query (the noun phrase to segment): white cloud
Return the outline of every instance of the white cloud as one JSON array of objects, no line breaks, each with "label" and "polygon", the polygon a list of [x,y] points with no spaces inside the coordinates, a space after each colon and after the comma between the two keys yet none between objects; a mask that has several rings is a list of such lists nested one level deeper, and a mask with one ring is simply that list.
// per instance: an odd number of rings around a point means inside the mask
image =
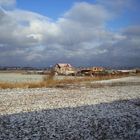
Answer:
[{"label": "white cloud", "polygon": [[109,0],[97,0],[98,3],[112,10],[114,11],[112,12],[117,11],[118,13],[118,11],[128,8],[130,8],[132,5],[133,4],[135,3],[135,0],[115,0],[117,1]]},{"label": "white cloud", "polygon": [[16,2],[16,0],[0,0],[0,6],[10,6],[15,4]]},{"label": "white cloud", "polygon": [[[99,65],[124,65],[128,64],[131,65],[135,63],[140,65],[140,62],[135,60],[136,58],[140,58],[139,54],[140,50],[138,46],[140,46],[140,42],[138,40],[139,34],[140,32],[138,26],[130,27],[120,32],[113,32],[109,31],[106,27],[106,23],[112,16],[108,10],[101,4],[91,4],[84,2],[80,3],[77,3],[60,18],[55,22],[47,17],[38,14],[33,12],[21,10],[17,9],[9,11],[0,10],[0,32],[3,34],[0,34],[0,65],[8,65],[12,64],[17,65],[42,65],[46,66],[58,62],[70,62],[74,64],[83,65],[88,65],[92,64]],[[130,63],[126,62],[130,60]]]},{"label": "white cloud", "polygon": [[76,3],[66,14],[65,12],[64,18],[67,19],[71,20],[72,21],[76,22],[80,23],[78,22],[84,23],[81,25],[91,26],[95,25],[96,26],[104,24],[105,21],[109,18],[110,18],[111,15],[103,6],[99,5],[95,4],[97,5],[90,4],[85,2],[80,2],[82,3]]}]

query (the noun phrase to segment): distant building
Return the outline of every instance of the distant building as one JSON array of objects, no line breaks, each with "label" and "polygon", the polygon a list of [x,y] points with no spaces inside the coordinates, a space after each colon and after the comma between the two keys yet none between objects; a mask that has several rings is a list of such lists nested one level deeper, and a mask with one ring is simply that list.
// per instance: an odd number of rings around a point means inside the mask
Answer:
[{"label": "distant building", "polygon": [[130,75],[134,74],[133,75],[137,73],[136,69],[133,69],[129,70],[119,70],[117,71],[123,74],[132,74]]},{"label": "distant building", "polygon": [[130,70],[118,70],[119,72],[128,73],[136,73],[136,70],[134,69]]},{"label": "distant building", "polygon": [[101,67],[93,67],[88,69],[92,70],[92,72],[101,72],[105,70],[105,68]]},{"label": "distant building", "polygon": [[53,68],[53,69],[55,72],[55,74],[62,75],[74,75],[75,73],[74,67],[71,66],[71,64],[63,63],[57,63]]},{"label": "distant building", "polygon": [[101,67],[90,67],[86,68],[81,68],[77,73],[77,75],[86,75],[93,76],[95,74],[101,74],[101,72],[105,71],[105,68]]}]

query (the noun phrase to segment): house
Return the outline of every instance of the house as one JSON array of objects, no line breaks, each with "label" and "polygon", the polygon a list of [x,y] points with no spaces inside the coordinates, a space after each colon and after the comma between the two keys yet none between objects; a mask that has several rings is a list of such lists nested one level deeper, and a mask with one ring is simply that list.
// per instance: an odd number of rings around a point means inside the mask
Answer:
[{"label": "house", "polygon": [[93,67],[89,69],[92,70],[94,72],[102,72],[106,69],[102,67]]},{"label": "house", "polygon": [[105,71],[105,68],[101,67],[87,67],[89,68],[84,68],[80,69],[77,73],[77,75],[84,75],[93,76],[95,74],[100,74]]},{"label": "house", "polygon": [[92,76],[92,70],[86,69],[81,69],[81,70],[77,72],[77,76]]},{"label": "house", "polygon": [[75,75],[75,71],[73,67],[69,64],[65,63],[57,63],[53,68],[53,69],[55,73],[55,74],[60,75]]}]

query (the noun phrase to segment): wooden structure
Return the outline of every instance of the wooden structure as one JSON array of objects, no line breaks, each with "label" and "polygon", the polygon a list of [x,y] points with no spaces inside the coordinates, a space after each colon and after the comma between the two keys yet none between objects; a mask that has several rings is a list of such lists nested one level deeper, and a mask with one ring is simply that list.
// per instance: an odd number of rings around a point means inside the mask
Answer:
[{"label": "wooden structure", "polygon": [[53,68],[54,71],[56,75],[75,75],[75,71],[73,67],[69,64],[65,63],[57,63]]},{"label": "wooden structure", "polygon": [[84,75],[90,76],[94,76],[94,75],[103,73],[105,70],[105,68],[101,67],[92,67],[88,68],[84,68],[77,72],[77,75],[79,75],[86,76]]}]

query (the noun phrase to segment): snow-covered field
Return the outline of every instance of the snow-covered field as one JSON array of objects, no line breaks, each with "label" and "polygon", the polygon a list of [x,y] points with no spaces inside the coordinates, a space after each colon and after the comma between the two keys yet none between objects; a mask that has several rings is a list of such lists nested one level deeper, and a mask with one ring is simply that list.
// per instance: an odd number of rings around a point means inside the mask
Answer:
[{"label": "snow-covered field", "polygon": [[[0,73],[0,82],[13,82],[11,83],[16,82],[38,82],[42,80],[45,75],[35,74],[29,74],[15,73]],[[57,76],[54,78],[58,79],[62,79],[66,78],[64,79],[69,78],[67,79],[72,78],[76,78],[72,76]]]},{"label": "snow-covered field", "polygon": [[31,75],[27,74],[15,73],[0,73],[0,82],[37,82],[43,79],[41,78],[44,76],[35,74],[33,75],[34,74]]},{"label": "snow-covered field", "polygon": [[[103,139],[112,140],[139,140],[140,138],[140,85],[130,85],[128,86],[108,86],[100,88],[88,88],[84,87],[64,89],[62,88],[51,88],[29,89],[12,89],[0,90],[0,139],[5,140],[25,139],[26,140],[31,139],[40,140],[47,140],[51,139],[56,140],[70,139],[81,140],[105,140]],[[107,82],[126,82],[126,83],[131,81],[131,83],[140,82],[140,77],[129,77],[115,80],[107,80]]]},{"label": "snow-covered field", "polygon": [[[140,77],[138,76],[129,76],[131,77],[126,77],[115,79],[106,80],[96,81],[98,83],[115,83],[122,82],[133,83],[140,82]],[[95,81],[94,80],[94,82],[95,82]]]}]

